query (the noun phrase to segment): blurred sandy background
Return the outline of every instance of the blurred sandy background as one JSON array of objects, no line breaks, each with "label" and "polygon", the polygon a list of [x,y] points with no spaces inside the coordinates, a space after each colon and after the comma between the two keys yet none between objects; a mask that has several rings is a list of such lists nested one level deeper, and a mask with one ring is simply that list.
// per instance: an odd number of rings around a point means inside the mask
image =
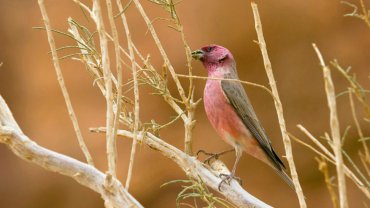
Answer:
[{"label": "blurred sandy background", "polygon": [[[311,45],[314,41],[319,46],[327,62],[335,58],[344,66],[351,65],[360,83],[369,88],[369,65],[370,31],[361,20],[342,16],[352,11],[338,1],[293,1],[283,0],[258,2],[269,53],[283,105],[289,131],[307,141],[306,137],[297,130],[296,124],[302,124],[318,137],[329,131],[329,120],[321,70]],[[4,63],[0,70],[0,93],[5,98],[20,126],[27,135],[41,145],[55,151],[83,160],[56,78],[51,59],[45,31],[35,30],[33,26],[43,26],[38,6],[36,1],[0,0],[0,62]],[[241,79],[267,85],[267,80],[258,46],[252,41],[256,39],[250,2],[243,0],[185,0],[178,4],[177,9],[185,29],[186,36],[191,48],[195,49],[210,43],[217,43],[230,49],[236,59]],[[4,146],[0,144],[0,207],[25,208],[104,207],[99,195],[78,184],[72,179],[49,172],[19,159]],[[92,80],[81,64],[70,60],[62,60],[61,64],[70,95],[88,146],[99,169],[106,171],[105,143],[102,135],[88,133],[88,127],[104,126],[105,102],[98,89],[92,86]],[[175,207],[175,201],[180,185],[171,185],[160,189],[160,185],[174,179],[187,178],[174,163],[144,145],[138,148],[130,192],[146,207],[160,208]],[[243,156],[236,173],[243,179],[243,186],[251,193],[275,207],[298,207],[296,196],[267,166],[248,156]],[[293,141],[294,155],[301,182],[309,207],[331,207],[330,199],[312,152]],[[261,89],[246,87],[256,111],[280,156],[284,153],[283,146],[272,99]],[[199,105],[196,116],[197,124],[194,131],[194,151],[201,149],[214,152],[230,149],[228,145],[221,141],[212,129],[205,116],[203,105]],[[67,20],[69,16],[92,28],[92,23],[87,21],[80,9],[71,1],[49,1],[46,4],[52,27],[63,31],[67,31]],[[132,4],[127,11],[128,18],[135,43],[145,53],[150,53],[153,61],[158,67],[162,64],[150,35],[146,33],[144,22]],[[177,32],[167,27],[168,22],[158,21],[154,23],[178,73],[186,73],[184,52]],[[154,118],[160,122],[168,121],[175,114],[158,96],[148,95],[148,89],[142,90],[141,118],[144,122]],[[343,96],[338,99],[342,133],[347,125],[352,126],[345,143],[345,149],[356,161],[359,145],[349,110],[348,96]],[[126,177],[131,140],[120,139],[118,143],[119,153],[119,178],[124,181]],[[179,122],[160,134],[166,141],[183,149],[183,125]],[[368,201],[347,179],[349,203],[354,207],[363,207]],[[157,6],[143,1],[150,18],[169,16]],[[333,72],[337,92],[345,90],[347,83],[337,72]],[[70,39],[55,34],[58,47],[74,43]],[[194,73],[203,76],[207,75],[200,63],[193,63]],[[205,82],[197,80],[195,84],[197,97],[201,97]],[[230,168],[234,161],[234,154],[222,157]],[[362,122],[364,134],[370,135],[370,127]],[[120,26],[121,38],[125,34]],[[360,108],[358,114],[363,115]]]}]

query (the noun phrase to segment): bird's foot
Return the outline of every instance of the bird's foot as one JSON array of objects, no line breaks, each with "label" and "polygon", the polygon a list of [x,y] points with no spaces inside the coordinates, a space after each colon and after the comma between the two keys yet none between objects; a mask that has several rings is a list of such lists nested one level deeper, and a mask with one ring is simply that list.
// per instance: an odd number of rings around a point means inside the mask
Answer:
[{"label": "bird's foot", "polygon": [[213,159],[217,160],[220,156],[229,152],[236,151],[234,149],[228,150],[217,153],[209,153],[203,150],[199,150],[196,155],[197,155],[197,158],[201,152],[202,153],[207,156],[209,156],[202,162],[204,163],[208,163],[206,164],[210,165],[210,161]]},{"label": "bird's foot", "polygon": [[222,184],[225,184],[223,183],[230,185],[230,183],[233,179],[237,181],[241,186],[242,184],[242,182],[241,178],[236,176],[232,173],[230,174],[221,174],[219,175],[222,180],[219,184],[218,189],[220,192],[221,190]]}]

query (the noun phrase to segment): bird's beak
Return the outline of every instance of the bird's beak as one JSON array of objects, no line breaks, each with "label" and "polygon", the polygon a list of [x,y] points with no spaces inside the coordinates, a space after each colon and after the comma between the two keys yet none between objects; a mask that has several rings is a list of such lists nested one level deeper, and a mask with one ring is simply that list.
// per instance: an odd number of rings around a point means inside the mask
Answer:
[{"label": "bird's beak", "polygon": [[196,60],[201,60],[203,58],[204,54],[205,53],[201,50],[196,50],[191,53],[192,57]]}]

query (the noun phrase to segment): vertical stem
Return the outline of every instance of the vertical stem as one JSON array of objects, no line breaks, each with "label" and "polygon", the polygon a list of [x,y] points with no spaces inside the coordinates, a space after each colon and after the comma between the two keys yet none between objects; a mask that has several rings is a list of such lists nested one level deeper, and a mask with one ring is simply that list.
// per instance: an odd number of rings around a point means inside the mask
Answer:
[{"label": "vertical stem", "polygon": [[362,19],[364,20],[368,27],[370,27],[370,23],[369,16],[370,11],[368,11],[365,5],[364,0],[360,0],[361,7],[363,15],[362,13],[362,17],[363,17]]},{"label": "vertical stem", "polygon": [[38,0],[38,2],[41,12],[46,30],[49,44],[51,49],[51,51],[54,67],[56,71],[58,81],[67,107],[68,113],[73,125],[73,127],[77,137],[79,145],[87,161],[90,165],[94,166],[94,164],[91,156],[85,143],[78,123],[77,118],[73,109],[71,101],[65,84],[64,79],[59,62],[59,61],[56,49],[55,42],[51,29],[50,23],[43,0]]},{"label": "vertical stem", "polygon": [[[153,26],[151,21],[148,17],[143,8],[139,0],[133,0],[136,7],[139,11],[147,25],[149,32],[150,32],[165,63],[165,65],[168,69],[176,85],[181,98],[188,111],[188,115],[185,119],[183,119],[185,127],[185,152],[192,155],[192,131],[194,124],[193,117],[189,118],[188,116],[192,116],[194,114],[190,111],[194,111],[195,105],[192,103],[191,98],[186,97],[185,92],[172,65],[171,64],[169,59],[163,47]],[[186,47],[186,42],[184,37],[182,33],[182,39],[186,49],[188,64],[189,64],[190,52],[191,54],[190,48]],[[192,94],[192,86],[191,88],[189,93]],[[192,85],[192,79],[190,79],[190,84]],[[179,26],[179,29],[182,30],[182,26]],[[190,66],[189,71],[191,75],[191,68]]]},{"label": "vertical stem", "polygon": [[[113,144],[110,144],[114,147],[111,147],[113,152],[113,156],[117,157],[117,148],[116,146],[117,132],[119,121],[121,107],[122,87],[122,68],[120,58],[121,58],[119,45],[119,41],[117,29],[114,20],[114,15],[113,13],[111,0],[106,0],[107,7],[109,20],[112,32],[113,39],[115,51],[116,66],[117,72],[117,86],[116,109],[113,127],[112,140]],[[116,177],[116,157],[111,165],[110,172],[114,173],[112,175]]]},{"label": "vertical stem", "polygon": [[[134,83],[134,125],[133,134],[134,134],[132,146],[131,150],[130,159],[127,177],[125,186],[128,191],[129,187],[132,176],[134,161],[136,151],[137,141],[137,137],[139,125],[139,92],[137,74],[135,56],[133,48],[133,45],[130,32],[125,14],[124,15],[124,12],[120,15],[124,26],[127,40],[130,57],[132,74]],[[123,7],[121,1],[117,0],[117,4],[120,11],[123,11]]]},{"label": "vertical stem", "polygon": [[348,203],[346,193],[346,185],[344,171],[344,167],[342,155],[342,147],[341,140],[339,123],[337,113],[336,98],[334,85],[331,76],[330,68],[326,65],[320,52],[316,45],[317,44],[312,44],[315,51],[316,52],[320,62],[320,64],[323,70],[323,75],[325,83],[325,88],[327,96],[328,105],[330,112],[330,121],[331,135],[332,139],[335,158],[338,181],[339,196],[340,204],[340,208],[348,208]]},{"label": "vertical stem", "polygon": [[185,134],[184,147],[185,151],[188,155],[192,155],[193,154],[192,145],[192,134],[195,123],[194,117],[196,105],[194,102],[194,88],[193,83],[192,68],[191,63],[192,59],[191,54],[191,50],[186,40],[184,32],[183,27],[181,24],[180,20],[174,8],[173,7],[174,13],[173,17],[175,20],[177,29],[180,33],[183,44],[185,51],[188,70],[189,86],[188,97],[185,104],[187,108],[187,118],[188,119],[184,120]]},{"label": "vertical stem", "polygon": [[193,117],[194,113],[192,112],[188,112],[188,117],[185,122],[184,127],[185,125],[185,152],[186,154],[191,155],[193,154],[192,145],[192,131],[195,123],[194,122]]},{"label": "vertical stem", "polygon": [[[369,162],[370,157],[368,148],[362,131],[355,111],[355,107],[354,103],[353,98],[354,89],[350,88],[349,89],[349,98],[351,109],[353,120],[354,120],[357,131],[364,149],[365,157],[366,161]],[[365,169],[368,171],[367,167],[365,165]]]},{"label": "vertical stem", "polygon": [[180,95],[181,98],[186,104],[187,98],[184,90],[170,61],[162,45],[154,28],[151,21],[145,12],[139,0],[133,0],[134,3],[139,12],[142,16],[144,20],[147,25],[148,29],[151,34],[164,61],[166,66],[167,66],[172,77],[176,85]]},{"label": "vertical stem", "polygon": [[293,182],[295,187],[299,202],[301,208],[305,208],[307,207],[299,180],[294,161],[292,150],[291,141],[287,133],[287,131],[281,102],[279,96],[270,61],[268,55],[265,41],[263,35],[262,25],[259,14],[257,4],[253,2],[251,4],[253,12],[255,23],[256,32],[257,32],[259,46],[262,54],[265,67],[271,89],[274,96],[274,101],[279,123],[284,144],[286,153],[286,157],[288,161]]},{"label": "vertical stem", "polygon": [[107,108],[106,115],[106,124],[107,128],[106,137],[107,141],[106,146],[107,146],[108,168],[110,173],[114,176],[116,175],[116,161],[115,146],[115,142],[112,131],[113,129],[113,96],[111,75],[108,48],[108,42],[103,21],[101,8],[99,0],[93,0],[93,18],[97,26],[97,29],[99,36],[101,52],[103,73],[105,86],[105,95]]}]

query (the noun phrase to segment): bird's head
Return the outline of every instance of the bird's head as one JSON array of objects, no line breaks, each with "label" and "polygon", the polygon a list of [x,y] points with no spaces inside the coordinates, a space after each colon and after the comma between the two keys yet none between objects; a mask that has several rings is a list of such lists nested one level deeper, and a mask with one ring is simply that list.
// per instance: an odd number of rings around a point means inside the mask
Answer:
[{"label": "bird's head", "polygon": [[234,65],[235,63],[234,59],[232,55],[229,50],[224,47],[217,45],[213,44],[211,45],[205,46],[198,50],[193,51],[192,53],[192,57],[197,60],[200,60],[204,65],[208,72],[215,70],[217,70],[217,68],[229,65]]}]

